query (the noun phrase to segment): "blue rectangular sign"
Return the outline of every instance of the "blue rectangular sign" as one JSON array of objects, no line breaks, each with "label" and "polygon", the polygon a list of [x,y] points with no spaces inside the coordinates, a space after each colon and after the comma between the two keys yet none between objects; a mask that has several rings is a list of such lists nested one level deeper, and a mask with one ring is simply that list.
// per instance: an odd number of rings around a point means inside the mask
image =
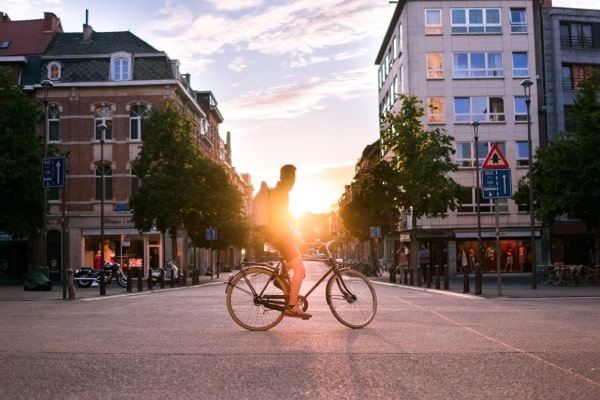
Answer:
[{"label": "blue rectangular sign", "polygon": [[213,241],[217,240],[217,229],[215,228],[207,228],[205,232],[207,241]]},{"label": "blue rectangular sign", "polygon": [[65,179],[66,161],[65,157],[48,157],[43,159],[42,168],[43,188],[50,188],[65,187]]},{"label": "blue rectangular sign", "polygon": [[508,198],[512,197],[511,176],[511,169],[481,169],[482,197],[485,199]]}]

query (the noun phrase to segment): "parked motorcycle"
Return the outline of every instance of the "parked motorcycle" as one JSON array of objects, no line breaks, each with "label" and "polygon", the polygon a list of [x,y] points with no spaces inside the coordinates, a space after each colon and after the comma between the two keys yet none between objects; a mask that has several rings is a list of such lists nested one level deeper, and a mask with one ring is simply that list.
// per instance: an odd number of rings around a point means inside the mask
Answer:
[{"label": "parked motorcycle", "polygon": [[[78,287],[87,288],[91,286],[95,282],[100,283],[101,273],[102,270],[98,269],[93,269],[85,267],[74,274],[74,279]],[[117,281],[118,285],[124,288],[127,288],[127,276],[123,271],[121,267],[118,263],[105,263],[103,270],[105,273],[105,283],[110,284],[113,278]]]}]

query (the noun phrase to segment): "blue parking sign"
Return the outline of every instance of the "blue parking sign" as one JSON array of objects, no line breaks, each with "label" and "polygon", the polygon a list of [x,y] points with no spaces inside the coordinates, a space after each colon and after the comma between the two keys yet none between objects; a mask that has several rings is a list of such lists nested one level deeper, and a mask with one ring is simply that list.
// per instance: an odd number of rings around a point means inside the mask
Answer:
[{"label": "blue parking sign", "polygon": [[65,179],[66,161],[65,157],[48,157],[43,159],[42,164],[42,168],[43,188],[50,188],[65,187]]},{"label": "blue parking sign", "polygon": [[511,169],[481,169],[482,195],[483,199],[510,198],[512,194],[511,185]]}]

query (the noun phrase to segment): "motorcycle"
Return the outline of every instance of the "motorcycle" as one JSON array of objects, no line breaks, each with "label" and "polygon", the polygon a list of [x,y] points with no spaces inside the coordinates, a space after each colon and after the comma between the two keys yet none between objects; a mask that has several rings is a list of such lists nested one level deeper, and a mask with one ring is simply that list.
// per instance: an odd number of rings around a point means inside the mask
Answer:
[{"label": "motorcycle", "polygon": [[[93,269],[85,267],[73,274],[77,287],[86,288],[91,287],[94,282],[100,283],[101,273],[102,270],[98,269]],[[123,271],[121,267],[118,263],[105,263],[103,270],[105,273],[105,283],[109,285],[114,277],[118,284],[118,285],[124,288],[127,288],[127,276]]]}]

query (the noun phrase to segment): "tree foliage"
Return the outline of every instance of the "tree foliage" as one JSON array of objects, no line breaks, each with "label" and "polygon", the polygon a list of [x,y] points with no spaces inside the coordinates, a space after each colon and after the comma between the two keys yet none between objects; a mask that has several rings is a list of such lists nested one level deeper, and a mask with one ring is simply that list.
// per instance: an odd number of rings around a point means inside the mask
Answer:
[{"label": "tree foliage", "polygon": [[412,216],[412,229],[411,251],[413,259],[412,265],[416,265],[416,257],[418,244],[416,240],[417,226],[417,219],[423,217],[444,217],[449,210],[455,210],[461,187],[449,174],[457,170],[457,165],[451,160],[455,151],[452,146],[454,138],[448,135],[440,128],[426,130],[421,122],[425,113],[422,103],[416,96],[400,94],[401,108],[398,113],[390,112],[381,117],[384,128],[381,136],[383,149],[393,171],[388,184],[392,185],[395,191],[394,204],[398,209],[409,212]]},{"label": "tree foliage", "polygon": [[42,226],[43,200],[42,174],[41,167],[43,155],[43,137],[39,135],[36,128],[43,122],[43,112],[40,104],[27,98],[21,89],[14,85],[14,76],[9,68],[0,67],[0,185],[2,192],[0,199],[0,231],[5,232],[16,238],[21,238],[37,233]]},{"label": "tree foliage", "polygon": [[[557,216],[564,215],[584,221],[596,233],[596,251],[600,250],[600,188],[600,158],[597,153],[600,146],[600,103],[597,96],[600,91],[600,75],[595,73],[587,79],[580,81],[578,94],[574,102],[574,132],[559,132],[549,143],[547,147],[538,149],[533,165],[535,209],[536,217],[553,222]],[[517,201],[524,204],[528,203],[528,188],[525,184],[527,180],[521,180],[519,193],[515,197]]]},{"label": "tree foliage", "polygon": [[135,227],[144,232],[155,228],[164,233],[170,232],[174,246],[177,229],[185,228],[196,246],[208,247],[205,241],[205,229],[211,227],[218,228],[219,241],[210,244],[217,248],[223,248],[233,244],[239,244],[245,240],[246,232],[242,214],[242,198],[240,193],[231,183],[230,178],[223,167],[204,157],[194,145],[192,133],[194,126],[192,119],[178,110],[174,103],[166,102],[161,109],[152,110],[148,118],[143,121],[143,141],[141,150],[133,164],[134,173],[141,179],[141,184],[134,192],[130,200]]}]

